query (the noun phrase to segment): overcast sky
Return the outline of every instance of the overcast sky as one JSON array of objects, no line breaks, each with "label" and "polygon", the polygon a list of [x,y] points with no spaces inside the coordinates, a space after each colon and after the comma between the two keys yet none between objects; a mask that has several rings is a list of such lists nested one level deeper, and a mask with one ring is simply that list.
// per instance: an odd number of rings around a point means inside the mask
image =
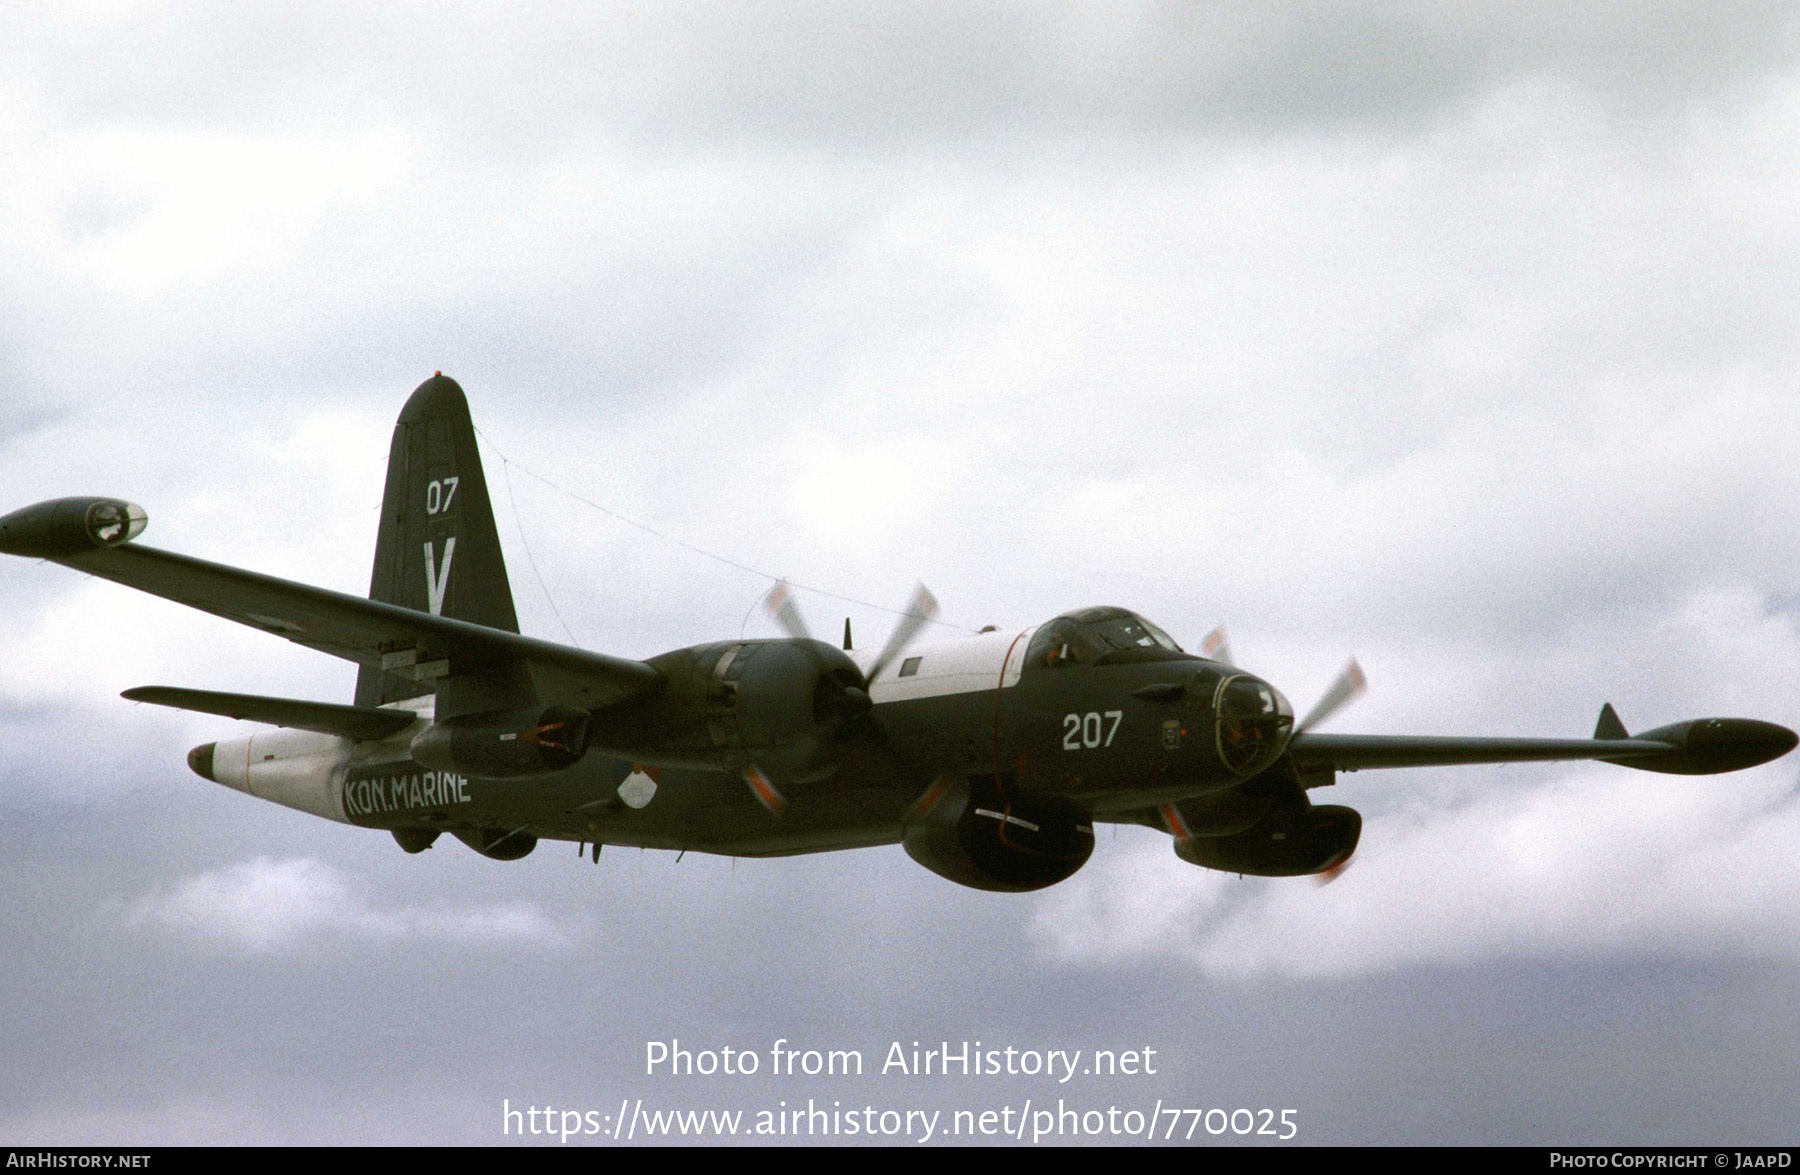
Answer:
[{"label": "overcast sky", "polygon": [[[1224,622],[1237,658],[1306,707],[1353,652],[1372,684],[1334,731],[1584,737],[1607,700],[1632,729],[1724,713],[1800,726],[1800,27],[1787,4],[1041,4],[529,6],[111,3],[22,7],[0,25],[0,509],[70,493],[116,493],[148,508],[147,543],[350,591],[366,591],[388,436],[407,393],[439,368],[468,390],[525,632],[631,657],[771,627],[754,605],[784,575],[818,628],[846,615],[876,640],[920,579],[943,601],[944,635],[1105,602],[1139,609],[1189,646]],[[410,858],[386,838],[253,801],[189,774],[184,751],[243,727],[120,701],[121,688],[165,684],[348,701],[353,667],[51,565],[0,561],[0,1001],[0,1142],[502,1142],[502,1102],[616,1112],[619,1101],[751,1111],[788,1101],[973,1111],[1063,1098],[1073,1107],[1295,1108],[1302,1142],[1791,1143],[1800,1070],[1800,761],[1699,779],[1587,765],[1358,773],[1327,796],[1366,815],[1358,857],[1338,881],[1241,879],[1188,867],[1149,829],[1102,829],[1092,862],[1061,887],[1018,897],[959,889],[890,848],[772,862],[610,850],[596,869],[555,843],[507,864],[446,844]],[[893,1040],[1032,1049],[1156,1048],[1158,1074],[1109,1081],[646,1077],[646,1040],[861,1049],[874,1069]]]}]

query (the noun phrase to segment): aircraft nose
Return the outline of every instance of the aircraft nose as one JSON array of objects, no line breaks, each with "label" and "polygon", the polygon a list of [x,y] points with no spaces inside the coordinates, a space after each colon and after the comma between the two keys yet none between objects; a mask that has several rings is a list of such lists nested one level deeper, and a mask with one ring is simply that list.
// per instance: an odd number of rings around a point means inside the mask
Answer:
[{"label": "aircraft nose", "polygon": [[187,764],[196,774],[210,781],[216,781],[213,771],[216,741],[194,747],[187,755]]}]

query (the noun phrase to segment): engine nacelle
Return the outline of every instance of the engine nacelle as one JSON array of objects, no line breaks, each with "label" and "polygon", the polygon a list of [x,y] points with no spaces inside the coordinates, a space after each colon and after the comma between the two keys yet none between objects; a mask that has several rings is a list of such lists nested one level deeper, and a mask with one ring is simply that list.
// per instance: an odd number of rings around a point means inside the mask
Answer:
[{"label": "engine nacelle", "polygon": [[482,829],[474,831],[454,831],[453,835],[473,850],[488,858],[503,861],[517,860],[532,852],[539,840],[534,834],[521,831],[510,832],[499,829]]},{"label": "engine nacelle", "polygon": [[1172,804],[1179,822],[1179,835],[1212,838],[1234,835],[1248,831],[1264,820],[1276,798],[1274,788],[1256,786],[1254,782]]},{"label": "engine nacelle", "polygon": [[963,778],[937,780],[906,817],[903,844],[908,855],[932,872],[965,886],[996,892],[1023,892],[1043,888],[1068,878],[1086,862],[1095,846],[1091,815],[1067,799],[1021,794],[1014,788],[1007,795],[992,781]]},{"label": "engine nacelle", "polygon": [[735,773],[754,767],[782,785],[827,777],[836,769],[840,744],[871,707],[859,668],[843,651],[818,640],[792,638],[721,643],[677,650],[650,660],[664,680],[664,688],[639,700],[594,712],[588,731],[589,744],[623,758],[669,766],[714,768]]},{"label": "engine nacelle", "polygon": [[403,827],[390,830],[392,835],[401,848],[409,854],[417,854],[430,849],[440,835],[440,830],[431,828]]},{"label": "engine nacelle", "polygon": [[0,517],[0,552],[31,557],[59,559],[122,544],[139,535],[147,524],[147,515],[140,506],[118,499],[91,497],[71,497],[40,502]]},{"label": "engine nacelle", "polygon": [[537,707],[459,716],[433,723],[411,741],[412,757],[430,769],[489,778],[517,778],[555,773],[573,765],[585,754],[589,712],[568,706]]},{"label": "engine nacelle", "polygon": [[1263,876],[1300,876],[1324,872],[1345,862],[1355,850],[1361,831],[1361,814],[1346,806],[1275,806],[1256,826],[1233,835],[1212,837],[1192,836],[1174,841],[1176,854],[1189,863],[1226,872]]},{"label": "engine nacelle", "polygon": [[816,640],[788,639],[747,644],[714,670],[720,685],[720,708],[709,723],[714,739],[784,783],[804,783],[829,775],[837,765],[830,745],[846,724],[866,714],[871,706],[859,668],[840,650]]}]

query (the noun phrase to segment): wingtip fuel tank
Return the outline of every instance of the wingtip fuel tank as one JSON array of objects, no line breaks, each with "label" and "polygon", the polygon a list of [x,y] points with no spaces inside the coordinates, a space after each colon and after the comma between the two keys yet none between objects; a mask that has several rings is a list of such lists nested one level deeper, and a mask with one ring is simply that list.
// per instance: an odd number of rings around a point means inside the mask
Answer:
[{"label": "wingtip fuel tank", "polygon": [[1745,769],[1778,759],[1800,745],[1800,737],[1792,730],[1770,722],[1740,718],[1709,718],[1686,721],[1654,729],[1632,737],[1637,739],[1671,744],[1670,752],[1606,760],[1624,766],[1666,774],[1718,774]]},{"label": "wingtip fuel tank", "polygon": [[68,497],[42,502],[16,510],[0,518],[0,553],[30,557],[58,559],[76,556],[97,549],[122,545],[139,535],[147,524],[147,515],[139,505],[119,499],[102,497]]}]

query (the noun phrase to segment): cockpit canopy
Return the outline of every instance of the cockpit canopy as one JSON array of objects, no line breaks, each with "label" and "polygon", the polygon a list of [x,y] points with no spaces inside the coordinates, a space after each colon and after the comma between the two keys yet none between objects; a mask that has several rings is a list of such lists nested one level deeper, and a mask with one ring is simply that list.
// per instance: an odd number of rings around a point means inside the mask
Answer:
[{"label": "cockpit canopy", "polygon": [[1165,631],[1136,613],[1118,607],[1093,607],[1062,614],[1039,628],[1027,649],[1025,667],[1055,666],[1065,664],[1108,664],[1140,661],[1193,660]]}]

